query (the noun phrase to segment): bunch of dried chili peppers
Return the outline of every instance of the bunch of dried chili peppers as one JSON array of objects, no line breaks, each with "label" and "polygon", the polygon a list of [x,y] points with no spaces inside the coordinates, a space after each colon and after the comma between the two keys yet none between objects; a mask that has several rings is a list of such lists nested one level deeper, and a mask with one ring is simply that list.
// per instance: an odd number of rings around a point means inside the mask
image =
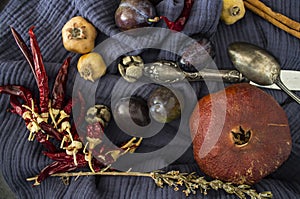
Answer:
[{"label": "bunch of dried chili peppers", "polygon": [[[87,167],[93,172],[99,171],[116,161],[118,157],[128,152],[134,152],[136,148],[140,145],[141,139],[137,140],[133,138],[122,146],[116,147],[106,146],[102,141],[104,134],[104,124],[100,122],[86,123],[86,132],[83,138],[79,136],[75,126],[74,118],[71,117],[73,105],[78,104],[84,108],[79,109],[84,112],[85,108],[84,100],[80,92],[77,99],[71,99],[65,100],[65,92],[69,66],[71,58],[66,58],[59,70],[55,80],[51,94],[49,90],[48,79],[38,43],[32,27],[29,29],[30,43],[30,50],[18,32],[11,26],[12,33],[20,49],[28,62],[36,81],[39,92],[39,101],[35,98],[30,90],[22,86],[16,85],[10,85],[0,86],[0,93],[4,93],[10,95],[11,112],[17,114],[22,117],[29,132],[28,141],[36,140],[44,146],[46,150],[42,153],[54,161],[44,168],[35,179],[34,185],[38,185],[48,177],[54,174],[71,171],[81,168]],[[60,142],[60,146],[55,144]],[[85,140],[86,145],[82,144]],[[84,113],[79,115],[86,115]]]}]

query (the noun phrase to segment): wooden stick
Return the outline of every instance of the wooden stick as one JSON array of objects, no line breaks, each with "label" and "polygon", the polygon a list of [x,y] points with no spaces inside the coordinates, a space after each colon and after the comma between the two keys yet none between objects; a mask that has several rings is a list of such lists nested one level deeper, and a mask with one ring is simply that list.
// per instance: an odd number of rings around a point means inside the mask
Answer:
[{"label": "wooden stick", "polygon": [[[264,4],[259,7],[257,7],[251,4],[254,1],[257,3],[258,1],[256,0],[244,0],[244,4],[246,8],[247,8],[253,12],[271,23],[279,28],[296,37],[300,39],[300,31],[294,30],[296,29],[291,28],[282,22],[282,18],[277,16],[277,18],[275,18],[267,13],[262,10],[265,9],[266,9]],[[289,20],[284,20],[284,22],[289,24],[290,26],[291,19]],[[252,1],[251,2],[251,3],[248,2]],[[286,16],[285,19],[287,18]],[[296,23],[298,23],[297,21]],[[294,28],[296,28],[295,26]]]},{"label": "wooden stick", "polygon": [[295,31],[300,31],[300,23],[291,19],[284,15],[280,13],[275,12],[269,7],[262,3],[261,1],[257,0],[243,0],[246,2],[259,9],[273,18],[279,21],[283,24],[284,24],[292,29],[297,30]]}]

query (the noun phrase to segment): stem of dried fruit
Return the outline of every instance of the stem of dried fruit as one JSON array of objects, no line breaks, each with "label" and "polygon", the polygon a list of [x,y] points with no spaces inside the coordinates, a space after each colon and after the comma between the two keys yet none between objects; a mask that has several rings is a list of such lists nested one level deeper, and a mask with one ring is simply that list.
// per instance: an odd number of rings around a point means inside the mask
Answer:
[{"label": "stem of dried fruit", "polygon": [[[203,178],[205,177],[200,177],[193,173],[188,174],[186,173],[181,173],[178,171],[170,171],[166,173],[162,173],[158,171],[148,173],[136,172],[128,172],[106,171],[111,167],[109,166],[98,172],[85,172],[63,173],[59,173],[51,175],[53,177],[60,177],[66,181],[69,177],[90,176],[94,176],[98,175],[103,176],[120,176],[143,177],[148,177],[153,179],[157,186],[161,188],[165,185],[167,185],[174,188],[175,192],[179,190],[179,186],[184,186],[185,188],[184,192],[187,197],[191,194],[195,194],[198,189],[202,194],[206,195],[208,190],[212,189],[215,190],[223,189],[226,193],[231,194],[236,194],[240,199],[245,199],[249,196],[254,199],[266,199],[274,197],[270,191],[258,193],[248,185],[238,185],[236,186],[230,183],[217,180],[208,181]],[[29,178],[28,177],[27,181],[36,181],[37,177]]]},{"label": "stem of dried fruit", "polygon": [[253,12],[271,23],[281,29],[296,37],[300,39],[300,23],[289,18],[279,13],[272,11],[273,10],[261,2],[257,0],[244,0],[244,4],[246,8],[247,8]]}]

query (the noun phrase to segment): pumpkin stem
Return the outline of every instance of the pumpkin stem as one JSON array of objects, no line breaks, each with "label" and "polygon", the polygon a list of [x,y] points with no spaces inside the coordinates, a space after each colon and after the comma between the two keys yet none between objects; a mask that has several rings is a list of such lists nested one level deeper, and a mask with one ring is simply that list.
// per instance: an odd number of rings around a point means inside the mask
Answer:
[{"label": "pumpkin stem", "polygon": [[246,131],[240,126],[238,132],[232,131],[231,130],[233,140],[235,145],[242,146],[247,145],[251,137],[252,132],[250,130]]}]

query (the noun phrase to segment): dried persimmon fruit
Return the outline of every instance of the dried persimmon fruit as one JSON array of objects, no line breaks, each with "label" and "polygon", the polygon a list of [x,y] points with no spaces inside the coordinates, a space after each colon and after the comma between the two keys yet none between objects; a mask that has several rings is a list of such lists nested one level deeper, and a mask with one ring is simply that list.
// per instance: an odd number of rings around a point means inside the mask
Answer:
[{"label": "dried persimmon fruit", "polygon": [[95,44],[95,40],[97,35],[97,31],[95,27],[89,22],[84,18],[80,16],[76,16],[72,18],[63,26],[61,33],[62,33],[62,38],[63,44],[66,50],[77,53],[81,54],[85,54],[91,52],[93,49]]},{"label": "dried persimmon fruit", "polygon": [[193,139],[193,147],[195,160],[203,172],[212,177],[218,179],[236,184],[253,184],[259,181],[266,176],[273,172],[287,160],[291,151],[292,144],[288,120],[285,112],[272,96],[258,88],[247,83],[241,83],[232,85],[218,92],[206,96],[200,99],[191,116],[190,121],[190,128]]}]

